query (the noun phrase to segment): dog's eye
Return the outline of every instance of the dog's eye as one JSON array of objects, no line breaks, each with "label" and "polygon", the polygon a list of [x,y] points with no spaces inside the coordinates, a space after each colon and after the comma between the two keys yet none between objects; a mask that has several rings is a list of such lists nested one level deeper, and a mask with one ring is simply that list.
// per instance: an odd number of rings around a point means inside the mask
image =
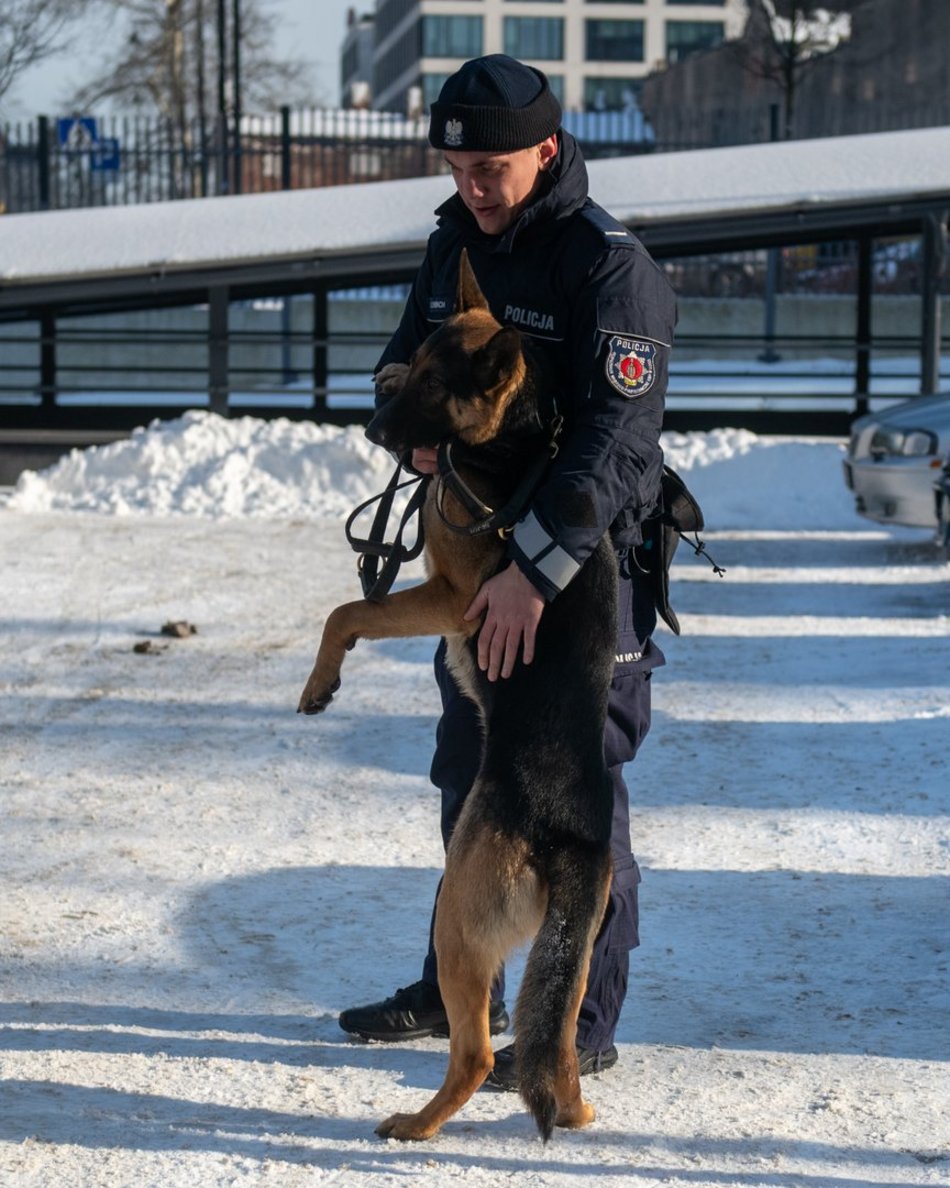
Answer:
[{"label": "dog's eye", "polygon": [[425,389],[428,394],[437,395],[441,390],[442,386],[440,381],[437,376],[430,374],[425,378]]}]

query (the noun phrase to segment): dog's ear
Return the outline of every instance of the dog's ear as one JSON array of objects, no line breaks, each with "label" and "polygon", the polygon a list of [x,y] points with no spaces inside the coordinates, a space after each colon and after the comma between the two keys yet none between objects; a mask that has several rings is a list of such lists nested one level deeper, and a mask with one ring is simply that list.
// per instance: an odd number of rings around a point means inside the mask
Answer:
[{"label": "dog's ear", "polygon": [[502,384],[508,383],[523,367],[523,360],[520,334],[514,327],[502,327],[491,339],[475,352],[471,358],[471,368],[476,387],[484,392],[492,391]]},{"label": "dog's ear", "polygon": [[462,313],[471,309],[489,309],[488,303],[479,287],[469,260],[467,249],[463,248],[461,254],[459,264],[459,274],[456,299],[456,313]]}]

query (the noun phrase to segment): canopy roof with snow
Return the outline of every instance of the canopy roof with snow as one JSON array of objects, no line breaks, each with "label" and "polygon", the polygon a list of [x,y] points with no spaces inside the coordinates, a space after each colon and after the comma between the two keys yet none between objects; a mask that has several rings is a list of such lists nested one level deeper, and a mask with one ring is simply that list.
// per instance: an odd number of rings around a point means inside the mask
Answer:
[{"label": "canopy roof with snow", "polygon": [[[382,275],[397,266],[415,266],[433,224],[432,211],[451,191],[447,176],[368,184],[132,206],[14,215],[0,219],[0,306],[11,312],[26,300],[56,300],[56,289],[104,278],[146,279],[153,291],[208,282],[208,272],[228,271],[222,282],[261,279],[276,266],[287,280],[289,267],[312,278]],[[897,230],[900,220],[919,222],[922,212],[950,207],[950,127],[601,160],[589,163],[592,196],[661,252],[711,250],[712,245],[754,244],[834,230],[852,231],[863,223]]]}]

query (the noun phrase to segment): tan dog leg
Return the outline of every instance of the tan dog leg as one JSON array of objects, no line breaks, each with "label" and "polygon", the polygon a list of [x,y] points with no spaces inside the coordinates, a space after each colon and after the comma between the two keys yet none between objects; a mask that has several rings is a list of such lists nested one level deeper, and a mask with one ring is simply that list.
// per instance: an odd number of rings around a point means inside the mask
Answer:
[{"label": "tan dog leg", "polygon": [[449,1020],[450,1034],[449,1064],[443,1085],[426,1106],[416,1114],[394,1114],[377,1127],[378,1135],[404,1140],[424,1140],[429,1138],[472,1097],[484,1081],[493,1064],[488,1022],[490,978],[477,985],[469,969],[464,977],[447,979],[440,972],[440,985]]},{"label": "tan dog leg", "polygon": [[390,595],[378,602],[360,600],[344,604],[334,609],[327,619],[315,663],[299,701],[298,712],[314,715],[324,710],[339,687],[341,669],[346,652],[361,638],[376,639],[426,635],[469,633],[477,629],[478,623],[466,624],[462,617],[473,595],[460,594],[442,577],[436,576],[422,584]]},{"label": "tan dog leg", "polygon": [[595,1120],[595,1109],[584,1099],[581,1092],[576,1047],[576,1022],[586,982],[586,966],[584,979],[573,1010],[562,1033],[558,1063],[558,1075],[553,1087],[557,1107],[556,1126],[567,1128],[580,1128]]},{"label": "tan dog leg", "polygon": [[581,1091],[576,1048],[576,1036],[577,1020],[587,982],[593,944],[609,898],[610,880],[609,875],[603,886],[601,897],[601,910],[596,913],[588,940],[585,958],[573,1007],[567,1018],[561,1035],[557,1077],[553,1087],[557,1109],[555,1125],[566,1128],[580,1128],[595,1120],[595,1110],[583,1097]]},{"label": "tan dog leg", "polygon": [[466,932],[471,943],[471,905],[453,884],[448,871],[438,901],[436,921],[436,941],[439,965],[439,985],[449,1022],[450,1038],[449,1062],[443,1085],[425,1107],[416,1114],[395,1114],[376,1127],[378,1135],[404,1140],[424,1140],[435,1134],[447,1120],[461,1108],[479,1088],[493,1065],[488,1018],[491,981],[499,960],[480,946],[465,943]]},{"label": "tan dog leg", "polygon": [[435,935],[440,989],[449,1020],[450,1040],[449,1064],[442,1088],[418,1114],[395,1114],[376,1128],[379,1134],[404,1140],[428,1139],[474,1095],[494,1064],[488,1021],[491,983],[507,953],[536,930],[544,911],[545,895],[526,860],[527,843],[507,843],[491,830],[470,829],[464,814],[456,826],[447,857],[446,872],[437,905]]}]

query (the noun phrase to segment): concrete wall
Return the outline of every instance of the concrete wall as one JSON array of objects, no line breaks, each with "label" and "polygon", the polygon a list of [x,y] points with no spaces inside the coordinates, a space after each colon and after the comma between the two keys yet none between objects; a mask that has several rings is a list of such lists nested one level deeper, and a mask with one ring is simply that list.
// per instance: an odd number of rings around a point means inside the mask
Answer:
[{"label": "concrete wall", "polygon": [[[199,392],[206,391],[208,363],[207,306],[60,319],[58,323],[57,363],[62,390],[104,391],[108,389]],[[242,390],[251,387],[279,388],[288,370],[309,381],[312,371],[313,301],[308,295],[293,298],[285,312],[280,302],[234,303],[230,310],[232,385]],[[355,336],[330,348],[330,370],[371,374],[387,338],[397,324],[402,308],[401,301],[330,301],[329,333]],[[39,381],[39,323],[30,322],[14,325],[0,325],[0,386],[17,385],[25,395],[34,390]],[[379,341],[366,341],[373,334]]]},{"label": "concrete wall", "polygon": [[[779,337],[801,338],[806,340],[799,348],[783,345],[783,353],[804,358],[825,357],[851,358],[854,353],[853,341],[836,345],[821,342],[841,336],[853,339],[856,329],[857,305],[855,297],[838,295],[780,294],[775,298],[775,334]],[[704,344],[691,347],[689,337],[708,338],[722,336],[721,349],[733,353],[728,345],[728,338],[763,335],[766,322],[766,306],[763,298],[682,298],[679,303],[680,318],[677,328],[677,356],[682,358],[705,357],[711,349]],[[872,334],[909,340],[897,349],[904,354],[919,353],[919,338],[921,331],[921,299],[914,296],[880,295],[872,299]],[[941,301],[944,337],[950,332],[950,296]],[[761,342],[745,348],[735,347],[734,357],[755,356],[761,352]]]}]

